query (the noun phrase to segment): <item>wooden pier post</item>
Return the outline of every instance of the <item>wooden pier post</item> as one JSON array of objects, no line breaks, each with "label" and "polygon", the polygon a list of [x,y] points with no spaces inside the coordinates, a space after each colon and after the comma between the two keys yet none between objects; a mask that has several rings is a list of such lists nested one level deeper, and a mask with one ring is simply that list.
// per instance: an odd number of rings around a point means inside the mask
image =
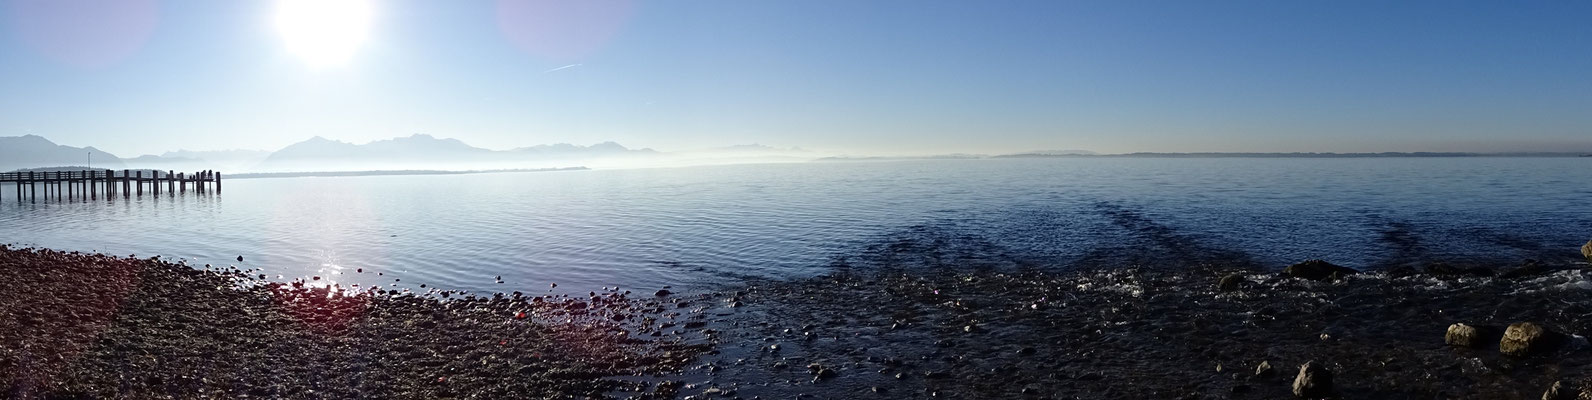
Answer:
[{"label": "wooden pier post", "polygon": [[174,170],[162,171],[150,171],[151,175],[145,176],[143,170],[124,169],[119,176],[114,169],[94,170],[24,171],[0,173],[0,191],[6,183],[15,185],[12,190],[19,204],[27,202],[37,204],[41,187],[46,203],[53,200],[59,202],[98,201],[102,192],[107,200],[113,200],[119,189],[124,199],[130,199],[134,195],[143,197],[146,184],[154,196],[160,196],[163,189],[169,197],[187,193],[190,184],[196,194],[220,194],[222,174],[214,170],[203,170],[191,173],[178,173]]}]

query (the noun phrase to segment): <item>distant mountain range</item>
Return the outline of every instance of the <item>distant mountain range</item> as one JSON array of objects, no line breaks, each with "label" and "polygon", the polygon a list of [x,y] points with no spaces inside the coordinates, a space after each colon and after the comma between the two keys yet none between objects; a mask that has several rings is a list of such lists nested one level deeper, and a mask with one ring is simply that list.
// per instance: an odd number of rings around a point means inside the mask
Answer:
[{"label": "distant mountain range", "polygon": [[966,154],[944,154],[940,155],[883,157],[873,156],[835,156],[819,158],[818,161],[878,161],[901,160],[964,159],[1010,159],[1033,158],[1405,158],[1474,157],[1592,157],[1592,154],[1569,152],[1509,152],[1487,153],[1449,152],[1393,152],[1371,153],[1327,153],[1305,152],[1279,153],[1238,152],[1163,153],[1145,152],[1114,154],[1098,154],[1093,152],[1080,150],[1031,152],[996,155]]},{"label": "distant mountain range", "polygon": [[0,170],[68,166],[82,168],[87,166],[91,155],[94,168],[207,169],[259,172],[348,171],[433,169],[440,170],[508,170],[575,167],[579,163],[651,158],[662,154],[651,149],[631,149],[614,142],[603,142],[588,146],[565,144],[540,145],[500,151],[474,147],[456,139],[417,134],[409,136],[358,144],[336,141],[317,136],[273,152],[253,150],[192,151],[180,150],[153,155],[124,158],[91,147],[81,148],[56,144],[40,136],[0,137]]},{"label": "distant mountain range", "polygon": [[475,147],[456,139],[417,134],[356,145],[315,136],[273,152],[256,150],[193,151],[181,150],[124,159],[95,148],[59,145],[37,135],[0,137],[0,172],[26,168],[87,167],[117,169],[197,170],[201,169],[261,173],[290,173],[344,171],[436,170],[440,171],[521,170],[595,166],[600,168],[813,161],[868,161],[918,159],[1055,158],[1102,157],[1190,158],[1240,157],[1255,158],[1460,157],[1508,156],[1513,157],[1565,157],[1586,156],[1582,153],[1521,153],[1403,152],[1369,153],[1150,153],[1100,154],[1085,150],[1049,150],[997,155],[965,154],[895,157],[853,156],[833,156],[796,148],[783,148],[752,144],[665,153],[646,148],[632,149],[614,142],[604,142],[586,146],[561,143],[497,150]]},{"label": "distant mountain range", "polygon": [[630,149],[613,142],[605,142],[587,146],[564,144],[541,145],[500,151],[474,147],[456,139],[445,139],[423,134],[376,141],[360,145],[317,137],[290,145],[267,156],[260,164],[258,169],[266,171],[317,171],[430,168],[435,169],[504,169],[534,167],[541,168],[564,166],[571,162],[605,159],[644,157],[659,154],[652,149]]},{"label": "distant mountain range", "polygon": [[75,147],[56,144],[42,137],[33,135],[10,137],[0,137],[0,170],[7,171],[24,168],[63,166],[76,166],[113,169],[120,169],[126,167],[121,159],[114,155],[91,147]]}]

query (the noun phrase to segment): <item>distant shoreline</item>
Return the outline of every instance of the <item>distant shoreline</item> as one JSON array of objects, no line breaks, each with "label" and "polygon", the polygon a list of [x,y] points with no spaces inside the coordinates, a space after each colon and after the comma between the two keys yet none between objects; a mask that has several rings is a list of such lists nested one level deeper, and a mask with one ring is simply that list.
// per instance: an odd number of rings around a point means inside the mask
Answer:
[{"label": "distant shoreline", "polygon": [[1043,158],[1310,158],[1314,159],[1325,158],[1592,158],[1592,154],[1568,152],[1475,153],[1451,152],[1397,152],[1375,153],[1237,153],[1220,152],[1200,153],[1160,153],[1140,152],[1117,154],[1065,154],[1025,153],[994,155],[960,154],[888,157],[884,156],[867,156],[851,157],[845,156],[825,157],[814,160],[827,162],[842,161],[938,160],[1016,159]]},{"label": "distant shoreline", "polygon": [[337,177],[360,176],[394,176],[417,175],[450,175],[496,173],[537,172],[570,171],[590,170],[586,167],[566,167],[562,168],[526,169],[476,170],[459,171],[437,170],[389,170],[298,172],[252,173],[242,173],[226,175],[226,179],[252,179],[275,178],[308,177]]}]

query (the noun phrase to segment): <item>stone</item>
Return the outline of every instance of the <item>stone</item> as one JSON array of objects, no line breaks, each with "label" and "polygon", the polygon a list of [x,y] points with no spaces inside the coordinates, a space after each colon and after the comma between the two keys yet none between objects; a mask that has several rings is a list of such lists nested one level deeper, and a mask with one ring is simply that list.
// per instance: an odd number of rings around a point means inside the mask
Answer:
[{"label": "stone", "polygon": [[1489,338],[1494,337],[1495,333],[1492,328],[1476,326],[1463,323],[1455,323],[1448,328],[1445,337],[1445,343],[1453,346],[1473,348],[1481,347]]},{"label": "stone", "polygon": [[1331,371],[1321,364],[1311,361],[1301,365],[1299,372],[1294,381],[1292,387],[1294,395],[1304,398],[1323,398],[1332,396],[1334,391]]},{"label": "stone", "polygon": [[1577,394],[1577,390],[1566,385],[1564,381],[1556,381],[1546,390],[1542,396],[1542,400],[1576,400]]},{"label": "stone", "polygon": [[1262,361],[1256,368],[1254,375],[1257,377],[1264,378],[1273,376],[1276,372],[1275,371],[1268,361]]},{"label": "stone", "polygon": [[1243,275],[1234,273],[1236,274],[1230,274],[1220,279],[1218,286],[1219,291],[1234,291],[1240,289],[1241,285],[1245,283],[1246,279]]},{"label": "stone", "polygon": [[1318,259],[1312,259],[1289,266],[1282,272],[1286,275],[1297,278],[1316,280],[1324,280],[1336,276],[1343,276],[1358,273],[1358,271],[1350,268],[1340,266]]},{"label": "stone", "polygon": [[655,292],[655,296],[661,297],[665,296],[669,296],[672,292],[668,290],[662,290],[662,289]]},{"label": "stone", "polygon": [[1559,338],[1557,334],[1531,322],[1519,322],[1510,325],[1506,329],[1500,342],[1500,351],[1506,355],[1521,357],[1547,350],[1557,344]]},{"label": "stone", "polygon": [[814,374],[814,382],[829,379],[835,377],[837,374],[833,369],[823,368],[818,370]]},{"label": "stone", "polygon": [[1588,262],[1592,264],[1592,240],[1589,240],[1587,244],[1586,244],[1581,247],[1581,252]]}]

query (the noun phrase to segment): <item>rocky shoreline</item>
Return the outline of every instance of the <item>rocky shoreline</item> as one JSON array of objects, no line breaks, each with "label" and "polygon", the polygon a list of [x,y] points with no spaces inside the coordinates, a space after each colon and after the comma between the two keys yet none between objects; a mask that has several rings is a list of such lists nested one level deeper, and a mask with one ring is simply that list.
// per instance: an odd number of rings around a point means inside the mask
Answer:
[{"label": "rocky shoreline", "polygon": [[0,372],[11,398],[207,397],[256,398],[998,398],[1119,399],[1419,398],[1592,399],[1592,349],[1585,337],[1592,329],[1592,271],[1585,265],[1528,263],[1504,269],[1437,264],[1368,273],[1310,260],[1279,272],[1213,265],[1181,270],[1134,268],[1062,271],[956,262],[916,262],[896,248],[869,265],[836,264],[827,275],[791,281],[750,279],[721,290],[682,293],[613,291],[574,296],[412,294],[265,281],[237,269],[203,269],[152,259],[0,247],[0,278],[9,283],[10,295],[0,297]]},{"label": "rocky shoreline", "polygon": [[[802,281],[754,283],[719,300],[740,306],[715,326],[718,351],[689,370],[685,382],[701,397],[730,392],[745,398],[1048,398],[1110,399],[1437,398],[1554,399],[1592,398],[1592,352],[1584,337],[1592,328],[1592,273],[1583,265],[1527,265],[1517,268],[1456,273],[1445,265],[1362,274],[1316,260],[1281,273],[1208,267],[1189,271],[1130,269],[1065,272],[905,268],[840,269],[831,275]],[[1485,327],[1466,342],[1455,341],[1453,325]]]},{"label": "rocky shoreline", "polygon": [[[0,247],[0,281],[6,282],[8,294],[0,298],[0,374],[7,398],[513,398],[601,397],[621,388],[649,397],[658,386],[646,383],[650,377],[674,372],[705,348],[683,334],[647,336],[635,333],[658,332],[656,325],[692,316],[649,296],[639,300],[626,293],[594,293],[589,297],[511,295],[444,299],[410,294],[263,281],[237,269],[198,269],[162,260]],[[647,379],[619,380],[612,376],[639,376]]]}]

